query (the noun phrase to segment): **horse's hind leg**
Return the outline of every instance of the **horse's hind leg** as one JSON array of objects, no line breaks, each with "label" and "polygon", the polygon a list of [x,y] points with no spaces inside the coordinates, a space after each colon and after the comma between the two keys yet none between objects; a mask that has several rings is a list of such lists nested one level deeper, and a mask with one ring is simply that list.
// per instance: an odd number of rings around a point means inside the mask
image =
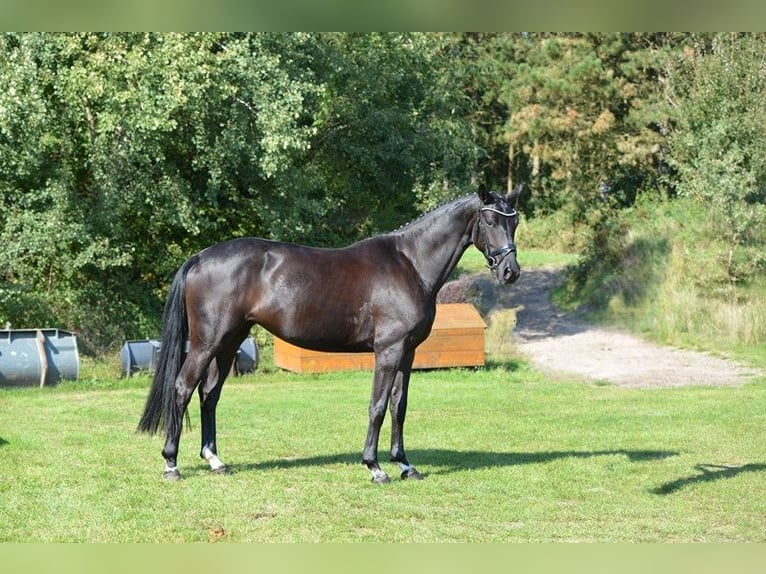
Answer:
[{"label": "horse's hind leg", "polygon": [[209,364],[206,380],[199,388],[201,419],[201,447],[200,456],[208,462],[212,471],[216,473],[228,473],[227,467],[218,457],[216,442],[216,409],[224,381],[228,375],[236,355],[237,344],[220,351],[214,360]]},{"label": "horse's hind leg", "polygon": [[174,408],[176,415],[174,423],[166,426],[166,441],[162,453],[166,464],[163,477],[169,480],[177,480],[181,476],[177,466],[177,459],[183,424],[183,416],[196,386],[204,374],[210,360],[209,355],[192,351],[186,358],[180,372],[175,381],[175,401]]}]

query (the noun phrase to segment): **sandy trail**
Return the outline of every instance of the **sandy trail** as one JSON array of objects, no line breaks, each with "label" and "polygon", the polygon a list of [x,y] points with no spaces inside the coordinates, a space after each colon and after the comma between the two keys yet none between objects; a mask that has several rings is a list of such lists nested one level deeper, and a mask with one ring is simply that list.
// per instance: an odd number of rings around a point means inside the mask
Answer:
[{"label": "sandy trail", "polygon": [[738,385],[762,373],[732,361],[699,352],[669,348],[648,342],[635,335],[590,324],[569,313],[562,312],[551,301],[551,292],[562,277],[562,270],[548,268],[524,269],[518,282],[509,288],[498,287],[486,273],[465,277],[456,282],[455,290],[478,291],[479,305],[484,313],[505,308],[516,308],[516,324],[509,336],[513,337],[518,351],[529,359],[538,369],[552,374],[577,375],[596,381],[608,382],[625,387],[672,387],[686,385]]}]

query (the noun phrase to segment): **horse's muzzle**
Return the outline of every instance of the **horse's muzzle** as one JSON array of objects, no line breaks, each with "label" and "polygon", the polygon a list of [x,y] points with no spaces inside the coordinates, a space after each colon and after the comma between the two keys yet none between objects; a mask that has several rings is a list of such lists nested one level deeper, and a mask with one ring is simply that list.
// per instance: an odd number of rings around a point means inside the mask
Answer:
[{"label": "horse's muzzle", "polygon": [[497,267],[497,278],[499,283],[507,285],[515,282],[519,278],[521,270],[516,260],[515,256],[512,255],[505,258]]}]

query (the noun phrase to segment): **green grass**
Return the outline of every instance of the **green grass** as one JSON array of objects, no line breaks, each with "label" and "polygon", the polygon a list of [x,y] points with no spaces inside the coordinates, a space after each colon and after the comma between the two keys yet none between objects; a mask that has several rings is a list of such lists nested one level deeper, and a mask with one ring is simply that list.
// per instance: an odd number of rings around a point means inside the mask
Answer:
[{"label": "green grass", "polygon": [[[737,388],[690,388],[638,390],[544,379],[523,363],[493,363],[484,369],[417,372],[413,375],[406,435],[409,457],[427,477],[422,483],[396,480],[388,485],[374,486],[359,461],[366,428],[370,373],[298,375],[271,369],[227,382],[219,409],[219,450],[234,472],[228,476],[212,476],[199,456],[199,417],[193,412],[193,431],[183,434],[179,463],[186,479],[174,484],[162,481],[161,439],[134,432],[150,384],[146,376],[123,381],[91,378],[46,389],[3,389],[0,393],[0,520],[0,541],[187,541],[355,541],[763,541],[766,537],[766,460],[762,439],[766,413],[766,384],[760,382]],[[383,461],[388,441],[388,423],[380,444]],[[384,466],[393,475],[397,470],[387,462]]]},{"label": "green grass", "polygon": [[[518,261],[522,269],[522,273],[525,267],[537,267],[550,265],[561,266],[573,263],[578,259],[576,255],[541,249],[521,249],[518,253]],[[456,276],[483,271],[486,271],[486,261],[483,254],[476,248],[470,247],[463,255],[455,271]]]}]

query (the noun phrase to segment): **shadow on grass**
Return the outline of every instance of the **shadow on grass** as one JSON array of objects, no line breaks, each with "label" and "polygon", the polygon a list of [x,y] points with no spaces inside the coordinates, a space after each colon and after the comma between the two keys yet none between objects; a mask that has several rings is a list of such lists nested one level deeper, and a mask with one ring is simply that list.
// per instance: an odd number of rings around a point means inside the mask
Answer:
[{"label": "shadow on grass", "polygon": [[[499,467],[504,467],[545,463],[561,459],[576,458],[588,458],[619,455],[624,455],[632,462],[641,462],[662,459],[679,455],[677,451],[641,450],[564,451],[532,452],[500,452],[466,451],[443,449],[408,450],[408,459],[416,466],[420,463],[435,467],[431,472],[424,472],[424,475],[439,475],[468,470]],[[361,452],[354,453],[342,453],[301,458],[287,458],[248,464],[235,464],[231,467],[234,472],[301,467],[322,466],[334,464],[361,464]]]},{"label": "shadow on grass", "polygon": [[[462,370],[469,373],[485,371],[516,371],[521,368],[523,361],[519,359],[504,359],[486,358],[484,365],[476,366],[466,366],[452,367],[453,370]],[[417,376],[417,373],[437,373],[444,368],[420,368],[413,371],[413,376]],[[373,372],[369,371],[370,375]]]},{"label": "shadow on grass", "polygon": [[766,464],[760,463],[753,463],[738,466],[728,465],[700,464],[695,467],[700,473],[690,476],[681,478],[671,481],[651,490],[651,493],[659,495],[668,495],[695,484],[715,481],[725,479],[732,478],[742,473],[751,472],[759,472],[766,471]]},{"label": "shadow on grass", "polygon": [[478,368],[488,371],[495,371],[499,370],[508,371],[516,371],[520,369],[522,362],[520,359],[512,359],[508,358],[504,359],[486,358],[484,366]]},{"label": "shadow on grass", "polygon": [[4,446],[5,445],[9,444],[9,442],[1,437],[0,438],[0,447]]}]

